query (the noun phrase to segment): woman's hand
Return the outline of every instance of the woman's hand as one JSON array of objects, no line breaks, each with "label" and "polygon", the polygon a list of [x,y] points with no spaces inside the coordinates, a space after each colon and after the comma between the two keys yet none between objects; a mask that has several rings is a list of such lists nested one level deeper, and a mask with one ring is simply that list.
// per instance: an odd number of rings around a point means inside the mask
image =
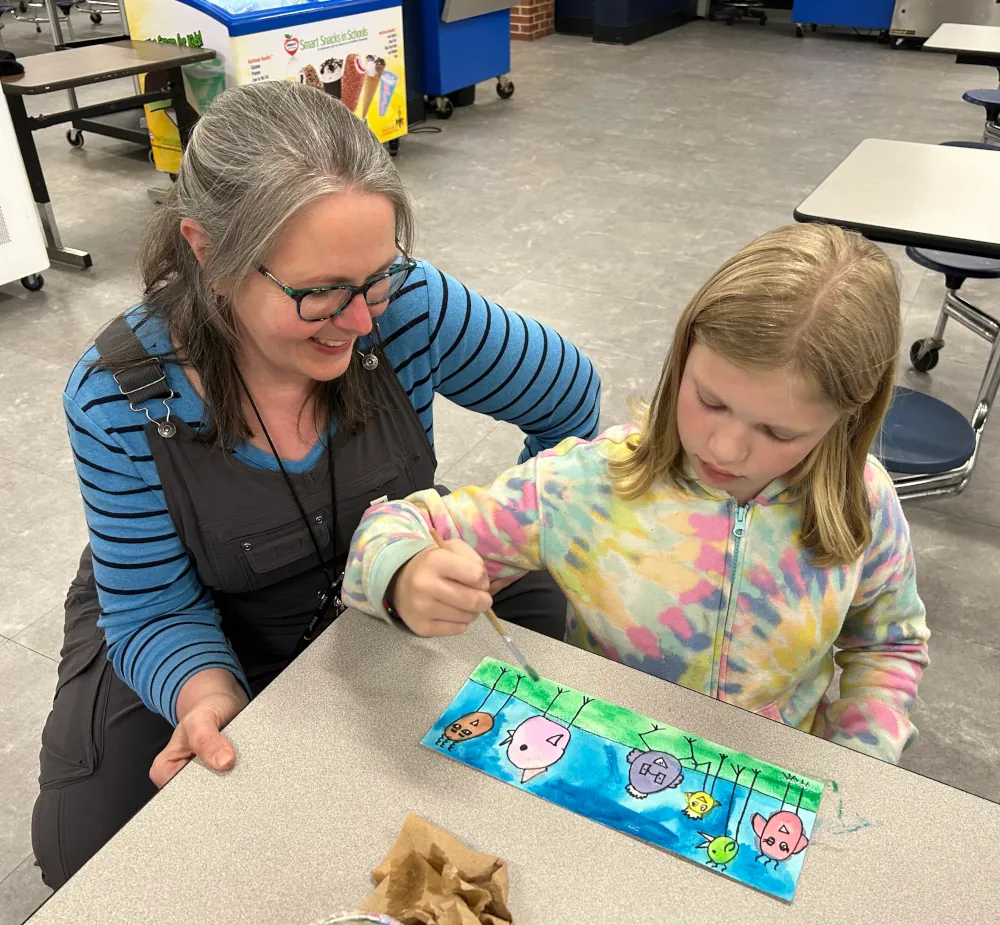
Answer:
[{"label": "woman's hand", "polygon": [[167,745],[156,757],[150,769],[150,779],[160,789],[193,758],[198,757],[209,767],[217,771],[228,771],[235,765],[236,755],[233,746],[220,732],[248,703],[247,694],[234,676],[228,670],[213,668],[200,672],[187,681],[181,690],[177,704],[178,723]]},{"label": "woman's hand", "polygon": [[472,621],[493,604],[489,591],[489,580],[483,560],[468,544],[460,540],[448,540],[442,546],[423,550],[398,571],[389,595],[400,617],[415,634],[426,637],[456,635],[464,632]]}]

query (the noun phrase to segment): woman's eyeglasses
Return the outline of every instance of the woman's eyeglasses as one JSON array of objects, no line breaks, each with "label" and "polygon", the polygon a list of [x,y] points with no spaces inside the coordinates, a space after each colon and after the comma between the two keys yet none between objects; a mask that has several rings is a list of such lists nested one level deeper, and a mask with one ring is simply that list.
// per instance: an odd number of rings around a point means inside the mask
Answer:
[{"label": "woman's eyeglasses", "polygon": [[356,295],[361,294],[369,308],[385,304],[401,289],[409,275],[416,266],[416,261],[402,253],[389,268],[365,281],[361,286],[342,284],[296,289],[281,282],[262,265],[257,268],[260,273],[279,287],[287,296],[295,301],[298,315],[302,321],[319,322],[335,317],[345,310]]}]

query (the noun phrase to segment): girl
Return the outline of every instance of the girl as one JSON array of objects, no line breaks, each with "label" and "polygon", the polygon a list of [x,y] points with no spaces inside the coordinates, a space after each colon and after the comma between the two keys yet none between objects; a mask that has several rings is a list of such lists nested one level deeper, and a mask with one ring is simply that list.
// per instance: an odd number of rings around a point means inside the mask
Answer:
[{"label": "girl", "polygon": [[[421,636],[459,633],[490,603],[489,593],[528,570],[550,569],[572,604],[568,641],[668,680],[894,763],[917,733],[908,716],[927,657],[925,611],[916,589],[908,529],[890,478],[869,452],[891,399],[900,339],[899,290],[892,263],[880,249],[856,234],[823,225],[799,225],[767,232],[725,263],[690,301],[677,326],[655,398],[637,427],[615,427],[591,442],[573,439],[502,475],[489,488],[468,487],[442,498],[432,490],[369,509],[355,534],[345,582],[345,602],[385,618],[400,620]],[[841,666],[840,698],[831,703],[827,695],[836,662]],[[438,550],[428,534],[431,527],[450,542]]]}]

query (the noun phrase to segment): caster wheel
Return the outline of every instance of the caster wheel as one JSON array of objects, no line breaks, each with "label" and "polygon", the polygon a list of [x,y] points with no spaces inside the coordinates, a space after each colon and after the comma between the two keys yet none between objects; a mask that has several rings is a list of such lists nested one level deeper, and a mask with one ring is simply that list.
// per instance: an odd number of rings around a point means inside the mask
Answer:
[{"label": "caster wheel", "polygon": [[455,108],[453,102],[446,97],[440,97],[437,101],[434,113],[437,118],[443,120],[450,119],[454,113]]},{"label": "caster wheel", "polygon": [[40,274],[34,274],[25,277],[20,280],[24,288],[32,292],[40,291],[44,285],[44,277]]},{"label": "caster wheel", "polygon": [[795,34],[796,38],[804,38],[804,34],[803,30],[801,26],[796,26],[795,30]]},{"label": "caster wheel", "polygon": [[504,100],[509,99],[513,96],[515,89],[513,81],[508,80],[505,82],[497,82],[496,91],[499,98]]},{"label": "caster wheel", "polygon": [[915,370],[922,373],[926,373],[936,367],[939,359],[939,348],[933,348],[925,350],[926,340],[918,340],[911,345],[910,352],[910,358],[911,364]]},{"label": "caster wheel", "polygon": [[28,8],[25,0],[19,0],[18,5],[17,3],[18,11],[22,14],[27,13]]},{"label": "caster wheel", "polygon": [[387,150],[391,157],[397,157],[400,149],[400,144],[399,139],[394,139],[387,142]]},{"label": "caster wheel", "polygon": [[69,129],[66,133],[67,142],[74,148],[80,148],[84,146],[85,140],[82,131],[75,129]]},{"label": "caster wheel", "polygon": [[890,37],[889,33],[884,30],[879,33],[877,41],[878,43],[883,45],[889,43]]},{"label": "caster wheel", "polygon": [[812,23],[811,25],[810,23],[810,28],[811,32],[816,32],[818,28],[818,24],[816,23]]},{"label": "caster wheel", "polygon": [[90,15],[90,19],[93,24],[100,24],[102,21],[102,15],[97,12],[91,12]]},{"label": "caster wheel", "polygon": [[766,25],[767,23],[767,18],[768,17],[764,16],[759,19],[759,25],[762,27]]}]

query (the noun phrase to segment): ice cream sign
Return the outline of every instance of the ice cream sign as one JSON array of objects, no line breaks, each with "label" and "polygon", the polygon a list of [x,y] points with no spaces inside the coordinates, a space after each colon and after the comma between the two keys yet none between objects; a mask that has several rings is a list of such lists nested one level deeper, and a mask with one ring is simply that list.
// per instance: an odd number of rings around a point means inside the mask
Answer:
[{"label": "ice cream sign", "polygon": [[231,37],[228,58],[233,73],[228,79],[238,84],[282,80],[300,83],[339,99],[359,118],[366,122],[381,142],[391,141],[406,133],[406,79],[401,7],[390,7],[336,18],[320,23],[309,23]]},{"label": "ice cream sign", "polygon": [[369,30],[365,28],[359,28],[325,35],[321,35],[308,39],[300,39],[289,34],[284,34],[284,49],[290,56],[294,56],[299,50],[319,50],[365,40],[369,38]]}]

